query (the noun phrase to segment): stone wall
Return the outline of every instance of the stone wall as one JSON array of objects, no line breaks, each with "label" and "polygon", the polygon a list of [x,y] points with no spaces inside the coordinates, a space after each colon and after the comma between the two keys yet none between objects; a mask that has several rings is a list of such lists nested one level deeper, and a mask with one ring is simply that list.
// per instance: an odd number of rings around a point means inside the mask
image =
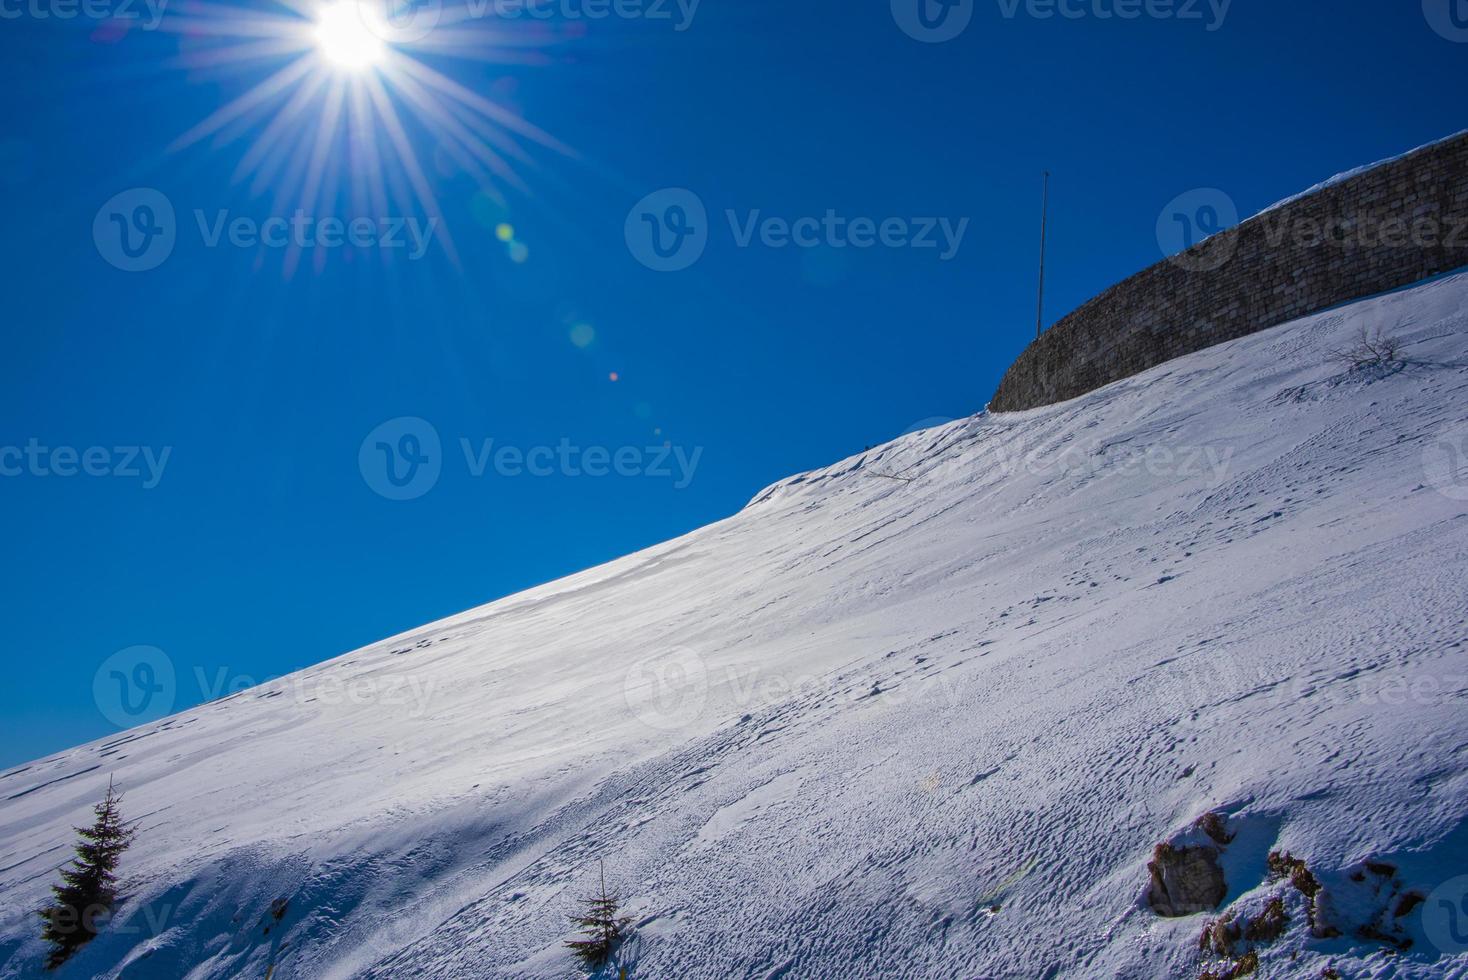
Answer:
[{"label": "stone wall", "polygon": [[1021,354],[1005,375],[989,406],[992,411],[1018,411],[1066,400],[1185,354],[1315,312],[1468,266],[1468,134],[1461,134],[1287,203],[1213,237],[1114,286],[1063,318]]}]

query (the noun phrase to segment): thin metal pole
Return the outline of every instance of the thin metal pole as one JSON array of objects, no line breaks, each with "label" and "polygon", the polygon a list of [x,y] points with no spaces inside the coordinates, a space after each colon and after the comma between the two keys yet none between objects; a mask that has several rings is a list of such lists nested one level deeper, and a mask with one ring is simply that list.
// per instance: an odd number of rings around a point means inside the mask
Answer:
[{"label": "thin metal pole", "polygon": [[1038,341],[1043,331],[1043,308],[1048,211],[1048,182],[1050,175],[1050,171],[1045,171],[1042,198],[1042,215],[1038,293],[1037,306],[1036,336]]}]

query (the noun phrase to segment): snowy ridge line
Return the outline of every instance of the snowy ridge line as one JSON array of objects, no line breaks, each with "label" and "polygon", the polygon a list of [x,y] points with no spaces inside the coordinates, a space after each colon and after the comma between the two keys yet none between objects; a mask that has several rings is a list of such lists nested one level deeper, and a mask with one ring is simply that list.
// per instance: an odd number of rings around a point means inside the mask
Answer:
[{"label": "snowy ridge line", "polygon": [[1299,193],[1285,198],[1257,212],[1244,220],[1251,220],[1274,211],[1355,177],[1397,162],[1420,152],[1434,148],[1468,135],[1468,129],[1464,129],[1439,139],[1433,140],[1399,154],[1392,156],[1342,172]]}]

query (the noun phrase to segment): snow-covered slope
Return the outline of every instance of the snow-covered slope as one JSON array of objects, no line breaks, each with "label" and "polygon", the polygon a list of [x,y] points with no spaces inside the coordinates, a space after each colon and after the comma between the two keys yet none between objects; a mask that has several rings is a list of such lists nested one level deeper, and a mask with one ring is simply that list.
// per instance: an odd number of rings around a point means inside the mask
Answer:
[{"label": "snow-covered slope", "polygon": [[[1159,919],[1143,899],[1153,847],[1217,810],[1237,836],[1224,857],[1230,904],[1261,903],[1269,849],[1306,859],[1346,935],[1311,939],[1299,895],[1289,892],[1290,929],[1260,953],[1264,977],[1468,975],[1422,908],[1378,920],[1416,940],[1405,954],[1355,934],[1392,890],[1429,892],[1468,869],[1468,477],[1449,450],[1468,428],[1468,274],[1302,320],[1178,360],[1060,406],[954,422],[771,487],[734,517],[644,552],[381,643],[288,678],[0,776],[0,978],[37,975],[43,953],[32,918],[90,805],[115,775],[142,830],[123,867],[130,897],[114,923],[58,976],[233,978],[413,978],[574,976],[566,918],[604,865],[640,923],[623,956],[632,977],[1198,977],[1201,916]],[[1365,325],[1402,336],[1409,364],[1401,371],[1346,375],[1328,356]],[[1393,884],[1351,878],[1368,858],[1394,864]]]}]

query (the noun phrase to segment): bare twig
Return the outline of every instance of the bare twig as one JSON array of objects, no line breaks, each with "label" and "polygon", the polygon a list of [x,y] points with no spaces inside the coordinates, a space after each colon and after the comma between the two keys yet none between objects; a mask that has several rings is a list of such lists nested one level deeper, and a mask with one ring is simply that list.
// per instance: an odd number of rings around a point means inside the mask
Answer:
[{"label": "bare twig", "polygon": [[1330,358],[1351,371],[1372,367],[1396,365],[1402,363],[1401,353],[1402,343],[1399,337],[1385,335],[1379,328],[1373,331],[1363,326],[1354,343],[1350,347],[1328,351]]}]

